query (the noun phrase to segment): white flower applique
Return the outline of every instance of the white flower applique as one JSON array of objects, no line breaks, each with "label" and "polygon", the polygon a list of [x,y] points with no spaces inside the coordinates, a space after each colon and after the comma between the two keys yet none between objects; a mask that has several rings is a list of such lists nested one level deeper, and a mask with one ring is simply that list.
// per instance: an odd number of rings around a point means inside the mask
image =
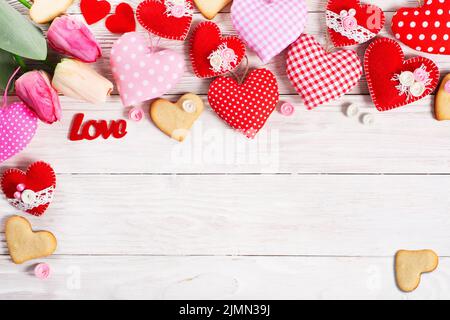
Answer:
[{"label": "white flower applique", "polygon": [[212,53],[210,55],[208,58],[210,62],[211,68],[214,72],[219,73],[229,72],[229,71],[233,70],[236,65],[238,61],[238,57],[235,53],[233,49],[228,48],[227,44],[222,44],[219,48]]},{"label": "white flower applique", "polygon": [[420,66],[422,67],[416,69],[414,72],[408,71],[404,71],[399,74],[395,74],[391,81],[397,81],[400,83],[395,87],[399,91],[399,95],[406,95],[408,100],[412,99],[413,97],[417,98],[422,96],[427,89],[427,87],[431,84],[432,80],[430,77],[430,74],[426,69],[425,65]]},{"label": "white flower applique", "polygon": [[185,0],[165,0],[166,11],[165,14],[170,17],[180,18],[185,17],[189,17],[193,16],[194,12],[194,11],[191,4]]}]

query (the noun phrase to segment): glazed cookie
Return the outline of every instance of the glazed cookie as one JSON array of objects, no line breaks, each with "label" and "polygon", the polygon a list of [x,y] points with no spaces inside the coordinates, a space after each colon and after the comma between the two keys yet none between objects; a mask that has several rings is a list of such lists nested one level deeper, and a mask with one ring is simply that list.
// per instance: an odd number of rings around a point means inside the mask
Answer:
[{"label": "glazed cookie", "polygon": [[204,108],[204,103],[200,97],[191,93],[183,95],[175,104],[165,99],[157,99],[151,104],[150,111],[150,116],[157,127],[167,135],[176,140],[182,142],[189,133],[189,131],[195,122],[203,112]]},{"label": "glazed cookie", "polygon": [[450,120],[450,74],[448,74],[443,80],[441,86],[438,91],[436,96],[435,107],[435,111],[437,120],[441,121],[446,120]]},{"label": "glazed cookie", "polygon": [[28,220],[19,216],[11,216],[6,223],[6,229],[5,231],[7,244],[11,258],[15,264],[21,264],[27,261],[48,256],[49,256],[55,252],[57,245],[57,241],[55,237],[52,233],[45,231],[33,232],[30,224]]},{"label": "glazed cookie", "polygon": [[195,3],[200,12],[208,19],[211,20],[216,16],[219,11],[223,9],[226,5],[230,3],[232,0],[194,0]]},{"label": "glazed cookie", "polygon": [[415,251],[401,250],[397,252],[395,260],[395,265],[396,279],[399,289],[405,292],[410,292],[415,290],[419,286],[422,273],[426,273],[434,271],[438,265],[438,256],[431,250],[423,250]]}]

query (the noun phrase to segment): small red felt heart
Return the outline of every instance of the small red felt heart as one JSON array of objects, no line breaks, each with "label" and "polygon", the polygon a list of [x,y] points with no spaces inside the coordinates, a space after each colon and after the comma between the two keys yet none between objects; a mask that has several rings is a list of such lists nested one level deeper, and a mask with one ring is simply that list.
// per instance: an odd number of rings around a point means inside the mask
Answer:
[{"label": "small red felt heart", "polygon": [[233,128],[240,131],[250,139],[254,138],[265,124],[269,117],[273,112],[279,100],[279,94],[277,80],[273,73],[266,69],[258,69],[251,72],[246,81],[242,84],[238,84],[233,78],[225,77],[217,78],[211,85],[208,94],[208,100],[213,110],[226,122]]},{"label": "small red felt heart", "polygon": [[450,0],[427,0],[420,8],[401,8],[395,13],[392,19],[392,30],[396,38],[408,46],[418,51],[434,54],[450,55]]},{"label": "small red felt heart", "polygon": [[82,14],[89,25],[93,24],[101,20],[106,17],[109,13],[111,9],[111,5],[108,1],[98,0],[81,0],[80,7]]},{"label": "small red felt heart", "polygon": [[341,47],[359,44],[366,42],[374,38],[382,29],[385,23],[385,16],[383,10],[374,5],[361,5],[360,0],[329,0],[327,7],[326,20],[329,34],[335,47]]},{"label": "small red felt heart", "polygon": [[120,34],[135,31],[136,25],[133,8],[127,3],[121,3],[117,6],[115,14],[108,17],[106,21],[106,27],[110,32]]},{"label": "small red felt heart", "polygon": [[159,0],[145,0],[139,4],[136,12],[137,20],[145,29],[154,34],[161,37],[174,40],[185,40],[190,29],[193,17],[194,9],[194,5],[193,0],[185,0],[184,4],[180,5],[174,0],[167,0],[163,1]]},{"label": "small red felt heart", "polygon": [[[365,54],[365,68],[366,76],[371,96],[376,108],[380,111],[385,111],[410,104],[423,98],[430,94],[436,89],[439,79],[439,70],[436,64],[429,59],[422,57],[415,57],[406,61],[403,51],[400,46],[396,41],[386,38],[378,38],[371,43]],[[421,90],[407,91],[416,93],[414,95],[400,91],[400,85],[407,82],[422,83],[425,89],[421,95]],[[402,82],[399,80],[399,76],[405,72]],[[423,71],[414,72],[421,68]],[[429,74],[423,78],[423,74]],[[419,83],[416,88],[422,86]],[[423,80],[428,78],[428,82]]]},{"label": "small red felt heart", "polygon": [[[11,204],[20,210],[21,210],[36,216],[41,216],[47,209],[53,198],[56,186],[56,176],[54,171],[50,165],[44,162],[40,161],[30,165],[26,172],[24,172],[18,169],[10,169],[3,173],[1,183],[1,187],[6,197]],[[27,197],[24,203],[23,197],[16,200],[14,195],[18,190],[18,185],[23,184],[24,188],[22,192],[22,197],[25,193],[33,195],[33,197]]]},{"label": "small red felt heart", "polygon": [[[191,40],[190,56],[194,72],[198,78],[208,78],[222,75],[235,69],[241,62],[245,55],[246,51],[245,45],[238,37],[222,37],[219,27],[214,22],[202,22],[196,27]],[[226,52],[230,53],[234,57],[232,63],[226,63],[226,59],[223,59],[222,56],[226,55]],[[213,57],[220,57],[219,64],[212,62]]]}]

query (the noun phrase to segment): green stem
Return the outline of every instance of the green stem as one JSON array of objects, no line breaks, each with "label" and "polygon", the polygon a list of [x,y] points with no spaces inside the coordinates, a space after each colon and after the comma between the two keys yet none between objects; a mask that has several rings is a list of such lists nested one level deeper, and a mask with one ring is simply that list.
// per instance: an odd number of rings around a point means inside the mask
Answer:
[{"label": "green stem", "polygon": [[23,58],[17,55],[14,55],[14,58],[18,64],[21,68],[22,70],[26,71],[27,69],[27,67]]},{"label": "green stem", "polygon": [[32,5],[33,4],[31,4],[26,0],[18,0],[19,2],[29,9],[31,9]]}]

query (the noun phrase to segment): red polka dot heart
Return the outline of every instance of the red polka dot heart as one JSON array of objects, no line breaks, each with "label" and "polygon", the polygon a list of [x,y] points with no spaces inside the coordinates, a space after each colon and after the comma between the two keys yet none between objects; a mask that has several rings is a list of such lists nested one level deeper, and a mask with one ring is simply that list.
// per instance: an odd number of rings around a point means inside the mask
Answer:
[{"label": "red polka dot heart", "polygon": [[450,0],[425,0],[425,4],[421,7],[417,8],[402,8],[396,12],[392,20],[392,30],[396,38],[408,46],[418,51],[434,54],[450,55]]}]

